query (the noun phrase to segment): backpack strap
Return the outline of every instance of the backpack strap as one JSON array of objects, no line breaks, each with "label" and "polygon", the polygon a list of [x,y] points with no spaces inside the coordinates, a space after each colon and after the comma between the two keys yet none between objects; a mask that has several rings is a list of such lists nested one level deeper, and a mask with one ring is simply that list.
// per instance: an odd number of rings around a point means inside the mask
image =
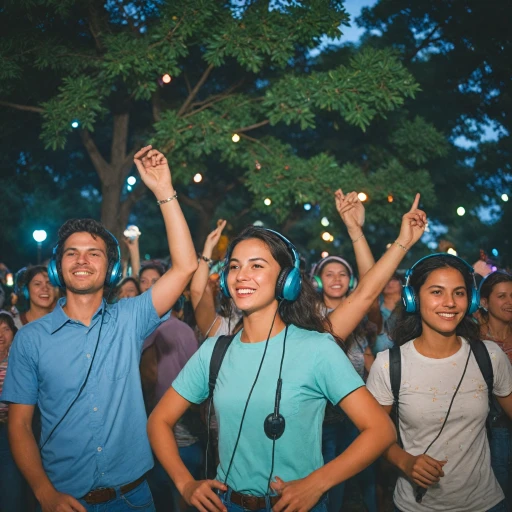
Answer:
[{"label": "backpack strap", "polygon": [[492,364],[489,354],[484,342],[479,340],[477,341],[469,341],[470,348],[475,358],[488,389],[488,399],[490,412],[486,422],[487,433],[490,439],[491,429],[491,420],[494,404],[493,394],[494,376]]},{"label": "backpack strap", "polygon": [[393,398],[394,414],[392,414],[397,433],[397,442],[400,447],[403,447],[400,433],[399,422],[399,398],[401,379],[401,355],[400,346],[394,345],[389,351],[389,361],[390,381]]},{"label": "backpack strap", "polygon": [[208,399],[212,399],[218,375],[224,358],[229,346],[234,338],[234,335],[222,335],[224,336],[219,336],[215,344],[210,362],[209,373],[209,380],[208,384],[209,390],[209,394]]}]

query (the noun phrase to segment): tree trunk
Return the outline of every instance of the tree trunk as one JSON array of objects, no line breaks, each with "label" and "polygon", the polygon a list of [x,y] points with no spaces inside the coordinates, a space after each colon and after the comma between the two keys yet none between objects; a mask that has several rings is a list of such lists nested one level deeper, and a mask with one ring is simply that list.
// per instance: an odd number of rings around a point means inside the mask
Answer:
[{"label": "tree trunk", "polygon": [[123,184],[118,182],[118,180],[107,183],[102,182],[102,196],[101,217],[101,221],[112,234],[119,240],[126,225],[129,213],[124,212],[123,219],[121,217],[121,194]]}]

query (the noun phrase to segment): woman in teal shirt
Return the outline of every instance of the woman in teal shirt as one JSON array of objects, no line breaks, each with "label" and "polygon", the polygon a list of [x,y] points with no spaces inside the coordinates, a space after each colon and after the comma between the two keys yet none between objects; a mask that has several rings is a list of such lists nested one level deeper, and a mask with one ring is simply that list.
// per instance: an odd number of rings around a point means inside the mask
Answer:
[{"label": "woman in teal shirt", "polygon": [[[216,480],[194,480],[180,459],[171,428],[191,404],[203,402],[208,396],[209,363],[216,339],[207,340],[190,360],[151,415],[148,424],[148,432],[154,451],[187,503],[202,511],[272,510],[276,512],[286,511],[325,510],[324,494],[333,486],[355,475],[376,459],[396,439],[393,426],[366,388],[341,349],[326,331],[326,324],[318,314],[315,292],[310,283],[304,281],[301,288],[297,253],[292,244],[275,232],[250,226],[232,242],[228,252],[228,262],[224,277],[225,291],[243,313],[243,329],[236,335],[228,349],[216,382],[214,401],[219,427],[219,464]],[[405,215],[399,238],[362,280],[356,291],[330,315],[335,331],[340,338],[348,336],[374,301],[410,246],[417,241],[423,232],[426,221],[425,214],[417,209],[419,195],[410,212]],[[321,453],[321,428],[327,400],[339,405],[362,433],[339,457],[324,466]],[[285,419],[284,434],[276,441],[268,438],[264,430],[265,419],[275,408],[277,379],[282,383],[279,412]],[[345,208],[353,207],[348,201]]]}]

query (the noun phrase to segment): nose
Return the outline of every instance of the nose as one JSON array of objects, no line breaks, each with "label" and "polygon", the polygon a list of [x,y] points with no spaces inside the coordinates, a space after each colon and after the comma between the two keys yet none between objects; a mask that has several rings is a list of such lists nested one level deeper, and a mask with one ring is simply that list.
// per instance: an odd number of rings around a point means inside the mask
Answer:
[{"label": "nose", "polygon": [[444,306],[447,307],[451,308],[455,307],[455,300],[452,294],[446,294],[445,297]]},{"label": "nose", "polygon": [[239,269],[235,270],[236,274],[236,281],[240,282],[245,281],[249,279],[249,273],[247,267],[243,266],[240,266]]}]

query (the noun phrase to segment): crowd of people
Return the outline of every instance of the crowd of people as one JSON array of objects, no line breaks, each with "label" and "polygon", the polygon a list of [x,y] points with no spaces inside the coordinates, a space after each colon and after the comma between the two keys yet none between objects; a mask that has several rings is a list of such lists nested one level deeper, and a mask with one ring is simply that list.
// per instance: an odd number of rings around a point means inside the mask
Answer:
[{"label": "crowd of people", "polygon": [[[512,510],[512,275],[506,271],[473,266],[456,256],[440,252],[420,259],[404,275],[397,270],[409,249],[421,238],[428,223],[417,195],[387,251],[376,262],[364,234],[365,209],[355,192],[337,191],[333,200],[353,245],[353,255],[329,255],[307,269],[292,241],[268,228],[249,226],[232,239],[223,258],[212,259],[227,223],[220,219],[197,254],[164,155],[149,145],[134,156],[141,178],[155,196],[164,218],[171,265],[156,261],[140,263],[138,237],[127,238],[131,272],[127,276],[118,241],[99,223],[90,219],[69,220],[60,228],[54,253],[48,265],[27,267],[16,275],[15,292],[0,313],[0,511],[116,511],[135,510],[187,512],[297,511],[338,512],[346,508],[345,483],[360,493],[361,511],[389,511],[389,488],[394,486],[392,501],[396,511],[504,512]],[[355,259],[357,270],[346,259]]]}]

